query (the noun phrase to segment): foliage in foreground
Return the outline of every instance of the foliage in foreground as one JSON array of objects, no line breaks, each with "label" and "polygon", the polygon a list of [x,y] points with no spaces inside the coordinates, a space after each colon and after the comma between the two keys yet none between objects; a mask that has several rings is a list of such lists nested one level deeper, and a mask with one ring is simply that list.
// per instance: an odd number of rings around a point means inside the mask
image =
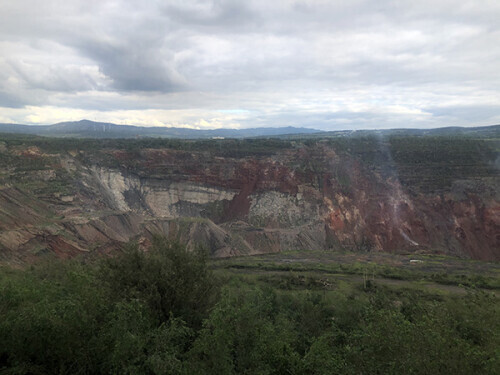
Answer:
[{"label": "foliage in foreground", "polygon": [[234,278],[223,283],[210,272],[202,252],[189,253],[179,244],[156,239],[151,251],[145,254],[134,247],[114,258],[92,265],[69,262],[35,267],[22,271],[0,269],[0,374],[330,374],[498,374],[500,359],[500,347],[497,297],[473,291],[465,297],[435,297],[415,291],[399,292],[374,286],[366,290],[325,292],[310,290],[283,291],[268,285],[251,285]]}]

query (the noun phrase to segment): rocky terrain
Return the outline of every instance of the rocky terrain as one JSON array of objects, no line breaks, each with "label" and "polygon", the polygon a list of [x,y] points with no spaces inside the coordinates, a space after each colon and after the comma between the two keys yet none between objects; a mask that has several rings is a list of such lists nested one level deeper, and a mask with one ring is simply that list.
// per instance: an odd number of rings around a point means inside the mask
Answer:
[{"label": "rocky terrain", "polygon": [[46,254],[69,257],[79,254],[98,254],[113,251],[132,239],[147,247],[153,234],[159,233],[188,242],[190,248],[202,243],[216,257],[275,252],[298,249],[352,250],[361,252],[424,253],[440,253],[481,260],[500,260],[499,127],[495,137],[479,138],[473,134],[458,137],[440,136],[371,135],[288,140],[268,139],[182,141],[165,139],[116,140],[56,139],[16,135],[0,135],[0,259],[5,262],[27,262]]}]

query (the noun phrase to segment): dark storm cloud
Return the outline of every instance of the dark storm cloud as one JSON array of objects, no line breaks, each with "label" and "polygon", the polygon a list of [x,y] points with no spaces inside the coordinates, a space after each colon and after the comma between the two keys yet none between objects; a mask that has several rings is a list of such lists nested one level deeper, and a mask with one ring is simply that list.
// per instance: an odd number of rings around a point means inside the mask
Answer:
[{"label": "dark storm cloud", "polygon": [[141,44],[141,40],[130,44],[119,43],[115,44],[98,40],[94,41],[85,41],[78,44],[79,51],[85,55],[98,63],[99,67],[104,74],[112,80],[112,88],[119,91],[150,91],[169,92],[181,90],[183,86],[183,79],[168,63],[164,58],[157,50],[160,46]]},{"label": "dark storm cloud", "polygon": [[[88,10],[81,15],[71,14],[66,19],[64,12],[69,9],[60,6],[60,2],[47,1],[47,9],[53,8],[57,12],[53,13],[34,2],[25,2],[25,7],[40,8],[40,16],[32,15],[34,24],[28,19],[24,21],[29,32],[22,30],[25,26],[8,23],[3,26],[5,35],[14,34],[11,39],[27,38],[26,43],[34,47],[35,52],[26,51],[32,55],[36,52],[42,56],[49,55],[61,65],[62,71],[55,68],[52,75],[38,75],[36,71],[30,72],[24,67],[22,60],[9,59],[19,65],[14,69],[29,86],[54,91],[71,91],[77,87],[82,91],[94,89],[107,89],[121,91],[152,91],[169,92],[181,89],[185,83],[183,79],[176,71],[171,60],[172,56],[168,46],[169,20],[160,18],[154,9],[141,9],[130,3],[125,2],[122,8],[107,7],[108,2],[102,2],[102,5],[90,4],[90,9],[96,13],[91,15]],[[92,82],[91,77],[84,77],[75,71],[61,78],[65,70],[64,62],[65,56],[57,55],[57,51],[44,51],[42,46],[37,49],[38,38],[43,39],[47,38],[64,47],[73,51],[74,55],[80,57],[88,67],[95,65],[106,78],[107,82]],[[75,1],[71,11],[81,10],[86,2]],[[18,13],[11,7],[10,12],[19,17]],[[20,33],[15,32],[16,27],[21,29]]]},{"label": "dark storm cloud", "polygon": [[486,124],[499,118],[495,102],[500,102],[500,76],[498,72],[500,30],[498,26],[500,3],[493,1],[461,1],[441,0],[399,1],[261,0],[165,1],[45,0],[18,0],[0,3],[0,107],[21,108],[17,111],[3,111],[0,117],[22,122],[36,106],[37,119],[43,121],[46,106],[48,121],[72,109],[82,111],[99,111],[124,117],[127,110],[155,110],[165,114],[160,122],[169,123],[168,110],[182,123],[183,119],[203,124],[254,126],[300,125],[327,128],[349,127],[430,126],[457,124]]}]

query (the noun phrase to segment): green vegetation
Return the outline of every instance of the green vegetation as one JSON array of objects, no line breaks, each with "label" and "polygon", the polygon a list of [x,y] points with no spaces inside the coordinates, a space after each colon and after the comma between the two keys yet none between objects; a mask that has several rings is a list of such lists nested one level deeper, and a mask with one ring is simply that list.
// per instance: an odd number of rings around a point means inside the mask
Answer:
[{"label": "green vegetation", "polygon": [[395,280],[403,280],[409,282],[431,282],[436,284],[495,290],[500,290],[500,278],[494,274],[484,275],[470,272],[450,271],[437,267],[437,269],[424,269],[429,265],[417,266],[410,268],[392,266],[384,264],[353,262],[349,263],[324,263],[319,259],[314,262],[309,259],[307,263],[297,262],[290,263],[281,261],[277,259],[273,261],[268,255],[265,263],[253,258],[237,258],[217,261],[216,270],[236,270],[252,272],[264,271],[265,272],[298,275],[314,273],[316,278],[334,276],[356,276]]},{"label": "green vegetation", "polygon": [[438,192],[448,188],[457,180],[478,180],[486,177],[498,177],[495,161],[498,155],[498,141],[466,138],[432,137],[419,138],[397,137],[391,137],[390,142],[391,153],[397,168],[399,177],[402,184],[409,188],[426,192]]},{"label": "green vegetation", "polygon": [[103,150],[117,149],[126,151],[132,153],[145,149],[167,149],[189,151],[204,151],[211,152],[218,156],[233,157],[261,156],[272,155],[281,149],[290,148],[292,143],[289,141],[276,138],[238,139],[215,139],[195,140],[160,138],[120,139],[89,139],[67,138],[56,138],[42,137],[14,134],[0,134],[0,139],[4,142],[7,147],[18,146],[36,146],[48,153],[55,153],[66,152],[76,150],[91,151],[93,152]]},{"label": "green vegetation", "polygon": [[[290,270],[281,270],[277,262],[267,263],[265,257],[243,258],[208,262],[202,250],[190,253],[180,244],[156,238],[151,249],[146,254],[133,245],[115,257],[91,263],[76,260],[35,265],[25,270],[17,270],[5,267],[0,270],[0,374],[345,374],[496,374],[500,368],[500,330],[498,297],[474,288],[464,294],[440,293],[421,287],[395,287],[378,282],[381,270],[372,265],[375,278],[366,279],[367,265],[357,264],[350,265],[353,276],[361,269],[364,279],[341,279],[330,273],[316,270],[317,265],[303,261],[290,265]],[[414,277],[411,270],[405,270],[404,279]],[[344,265],[344,272],[350,271],[349,265]]]},{"label": "green vegetation", "polygon": [[367,135],[347,138],[331,138],[321,141],[308,140],[304,142],[312,147],[317,142],[322,142],[328,145],[338,152],[361,160],[366,167],[377,171],[386,177],[397,177],[405,187],[416,191],[431,192],[438,192],[449,188],[455,180],[478,179],[498,176],[495,164],[500,143],[497,139],[478,139],[467,136],[422,136],[422,137],[395,135],[385,137],[379,136]]},{"label": "green vegetation", "polygon": [[[361,277],[383,281],[399,280],[408,285],[436,284],[436,286],[454,286],[462,288],[475,288],[491,290],[500,290],[500,266],[496,263],[489,263],[467,259],[461,259],[439,255],[416,255],[376,254],[344,253],[324,251],[292,251],[249,257],[239,257],[215,260],[213,266],[216,271],[231,271],[236,270],[241,273],[251,274],[264,272],[271,275],[279,274],[286,278],[286,274],[304,278],[313,275],[315,279],[329,279],[337,277],[358,281]],[[418,263],[411,263],[410,259],[417,260]]]}]

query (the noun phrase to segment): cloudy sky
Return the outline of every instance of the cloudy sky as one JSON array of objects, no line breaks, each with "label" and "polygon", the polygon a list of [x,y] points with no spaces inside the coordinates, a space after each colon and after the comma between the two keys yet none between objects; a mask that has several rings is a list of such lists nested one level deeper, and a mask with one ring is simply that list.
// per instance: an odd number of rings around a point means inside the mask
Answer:
[{"label": "cloudy sky", "polygon": [[365,0],[199,0],[160,1],[112,0],[0,0],[0,122],[43,124],[82,119],[139,125],[187,126],[201,128],[281,126],[302,126],[328,130],[361,128],[428,127],[457,125],[472,126],[500,124],[500,0],[411,0],[407,1]]}]

